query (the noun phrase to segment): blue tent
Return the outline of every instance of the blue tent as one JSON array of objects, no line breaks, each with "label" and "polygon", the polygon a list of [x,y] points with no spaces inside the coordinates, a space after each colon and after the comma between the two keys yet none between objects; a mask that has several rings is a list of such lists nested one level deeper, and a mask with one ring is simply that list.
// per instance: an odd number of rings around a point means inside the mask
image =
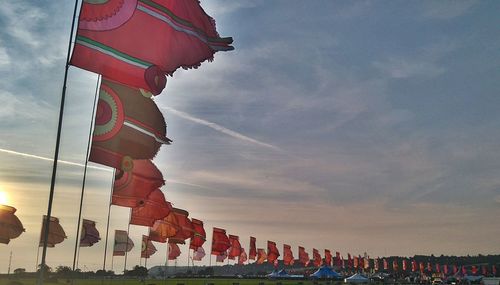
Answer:
[{"label": "blue tent", "polygon": [[338,279],[342,278],[342,276],[331,268],[325,265],[323,266],[322,266],[314,273],[310,275],[310,277],[315,278],[334,278]]},{"label": "blue tent", "polygon": [[282,269],[278,271],[276,270],[272,270],[274,271],[267,275],[268,278],[287,278],[291,276],[284,270],[286,269]]}]

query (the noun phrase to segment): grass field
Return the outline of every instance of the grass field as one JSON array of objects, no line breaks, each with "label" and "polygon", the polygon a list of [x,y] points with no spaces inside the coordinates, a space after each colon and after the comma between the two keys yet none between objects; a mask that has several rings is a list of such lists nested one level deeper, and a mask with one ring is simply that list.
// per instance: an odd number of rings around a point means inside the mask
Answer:
[{"label": "grass field", "polygon": [[[258,279],[215,279],[201,278],[199,279],[193,278],[191,279],[178,279],[156,280],[147,280],[143,282],[133,279],[115,279],[111,280],[107,279],[103,280],[97,279],[76,279],[74,280],[62,279],[46,281],[44,284],[49,285],[54,285],[56,284],[61,285],[65,284],[82,285],[181,285],[179,284],[188,285],[205,285],[209,284],[218,285],[280,285],[278,284],[287,285],[311,285],[316,284],[318,285],[337,284],[337,282],[320,281],[302,280],[280,280]],[[0,279],[0,285],[36,285],[36,279]],[[343,284],[342,282],[338,282],[338,284]]]}]

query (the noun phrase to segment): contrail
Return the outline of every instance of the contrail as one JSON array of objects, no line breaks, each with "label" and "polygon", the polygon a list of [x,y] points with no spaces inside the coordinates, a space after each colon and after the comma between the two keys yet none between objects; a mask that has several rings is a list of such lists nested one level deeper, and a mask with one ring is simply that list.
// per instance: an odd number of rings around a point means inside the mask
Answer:
[{"label": "contrail", "polygon": [[237,139],[255,144],[261,146],[273,149],[273,150],[282,151],[279,147],[251,138],[242,134],[229,129],[212,122],[199,118],[193,116],[189,114],[169,107],[161,106],[161,108],[166,110],[180,117],[188,120],[208,127]]},{"label": "contrail", "polygon": [[[53,158],[49,158],[36,155],[9,150],[0,148],[0,152],[2,152],[21,156],[31,158],[48,161],[53,161]],[[85,167],[85,165],[84,164],[67,161],[62,160],[58,160],[58,163],[62,163],[63,164],[77,166],[81,167]],[[87,167],[89,168],[101,170],[110,171],[112,169],[95,166],[88,165]]]}]

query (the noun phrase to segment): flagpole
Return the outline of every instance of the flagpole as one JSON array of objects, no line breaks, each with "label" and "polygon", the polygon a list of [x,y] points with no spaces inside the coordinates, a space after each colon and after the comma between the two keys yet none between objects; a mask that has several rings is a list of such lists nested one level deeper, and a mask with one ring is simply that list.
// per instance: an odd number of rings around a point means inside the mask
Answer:
[{"label": "flagpole", "polygon": [[77,252],[79,244],[80,227],[81,221],[83,202],[85,189],[87,169],[91,143],[93,127],[94,117],[95,112],[96,108],[96,103],[98,95],[99,87],[99,82],[102,75],[98,75],[97,84],[96,84],[94,100],[93,101],[93,105],[89,131],[87,147],[85,159],[84,169],[80,199],[78,220],[77,223],[76,238],[74,252],[73,263],[72,270],[74,271],[76,266],[77,258]]},{"label": "flagpole", "polygon": [[106,262],[107,252],[108,238],[109,234],[110,218],[110,212],[111,208],[112,196],[114,186],[115,176],[116,169],[113,169],[113,173],[112,178],[113,179],[112,184],[110,196],[108,206],[107,224],[106,228],[105,245],[103,263],[103,271],[105,271]]},{"label": "flagpole", "polygon": [[[60,105],[58,124],[57,130],[56,141],[53,163],[50,189],[48,203],[46,222],[46,226],[44,234],[45,239],[44,240],[42,254],[42,268],[45,268],[48,234],[49,236],[49,224],[51,216],[53,198],[54,194],[55,183],[57,171],[57,165],[59,153],[60,142],[61,134],[65,100],[66,94],[66,88],[67,78],[69,67],[69,61],[71,50],[71,45],[73,37],[77,8],[78,8],[78,0],[75,0],[72,22],[69,41],[68,45],[64,76]],[[38,278],[37,283],[39,285],[43,284],[44,275],[43,270],[41,270]]]},{"label": "flagpole", "polygon": [[130,208],[129,217],[129,221],[127,229],[127,244],[125,253],[124,270],[124,275],[126,272],[127,258],[128,254],[129,236],[130,222],[132,210],[132,208]]}]

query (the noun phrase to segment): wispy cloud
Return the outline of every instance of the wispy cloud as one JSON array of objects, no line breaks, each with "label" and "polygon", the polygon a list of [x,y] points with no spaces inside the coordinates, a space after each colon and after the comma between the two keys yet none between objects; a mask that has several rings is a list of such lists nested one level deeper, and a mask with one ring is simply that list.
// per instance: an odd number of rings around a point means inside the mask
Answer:
[{"label": "wispy cloud", "polygon": [[[0,152],[6,153],[19,156],[41,160],[49,161],[53,161],[53,158],[49,158],[41,156],[31,154],[27,153],[19,152],[11,150],[0,148]],[[62,160],[58,160],[58,163],[75,166],[84,167],[86,166],[84,164],[68,161]],[[88,165],[89,168],[107,171],[111,171],[111,169],[109,168],[100,167],[96,166]]]},{"label": "wispy cloud", "polygon": [[190,121],[198,124],[206,126],[236,139],[247,142],[264,147],[272,149],[278,151],[282,151],[280,148],[271,144],[260,141],[247,136],[237,132],[224,127],[218,124],[196,117],[185,112],[180,111],[169,107],[164,106],[160,106],[160,108],[164,109],[173,114]]}]

